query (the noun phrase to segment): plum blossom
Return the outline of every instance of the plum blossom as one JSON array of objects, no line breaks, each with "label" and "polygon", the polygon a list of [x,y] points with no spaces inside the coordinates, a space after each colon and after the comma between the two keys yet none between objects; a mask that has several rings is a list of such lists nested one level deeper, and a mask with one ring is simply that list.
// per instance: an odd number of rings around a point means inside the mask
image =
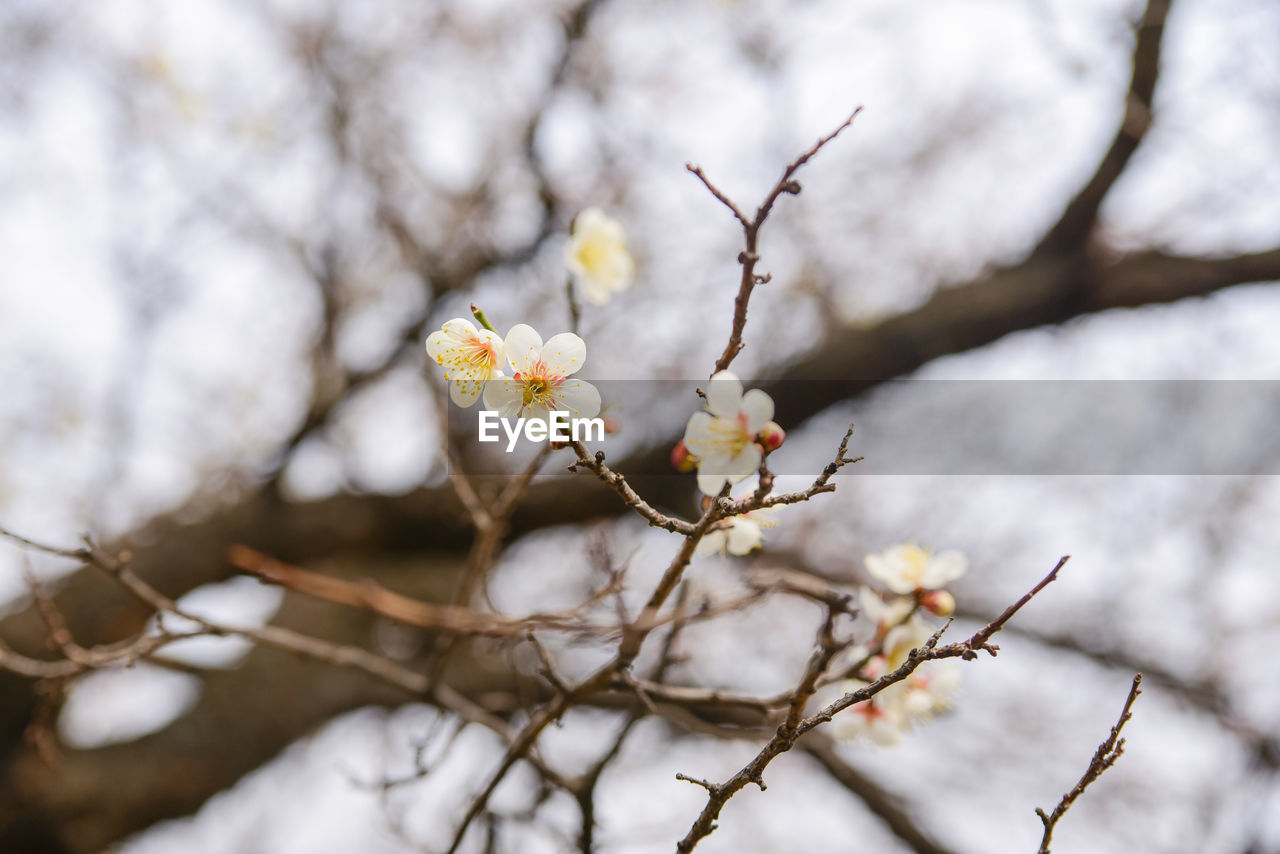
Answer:
[{"label": "plum blossom", "polygon": [[[833,734],[843,739],[868,738],[881,746],[896,744],[914,725],[950,708],[960,677],[959,669],[954,662],[926,662],[903,680],[887,687],[870,699],[854,705],[832,720]],[[847,657],[855,661],[865,661],[858,675],[863,678],[843,681],[838,688],[843,693],[852,692],[904,664],[912,650],[924,646],[936,630],[921,617],[914,598],[898,596],[886,600],[868,587],[858,591],[862,613],[876,623],[876,636],[880,653],[868,658],[872,650],[864,645],[848,650]]]},{"label": "plum blossom", "polygon": [[[853,705],[832,719],[832,734],[841,739],[867,738],[879,745],[890,746],[897,744],[905,732],[954,706],[954,693],[960,680],[960,670],[955,662],[929,662],[918,668],[905,679],[885,688],[870,699]],[[851,693],[870,684],[864,680],[852,679],[838,684],[841,693]]]},{"label": "plum blossom", "polygon": [[877,593],[867,586],[859,589],[859,602],[862,614],[876,623],[878,636],[882,636],[891,629],[902,623],[914,610],[915,604],[910,597],[895,597],[887,602]]},{"label": "plum blossom", "polygon": [[704,535],[697,548],[697,554],[727,554],[743,556],[760,547],[765,539],[763,529],[775,527],[781,506],[774,506],[755,510],[730,518]]},{"label": "plum blossom", "polygon": [[919,668],[906,679],[886,690],[896,692],[889,702],[897,702],[908,721],[913,723],[924,721],[936,714],[949,710],[954,704],[954,693],[960,681],[960,670],[956,662],[932,662]]},{"label": "plum blossom", "polygon": [[[867,738],[880,746],[893,746],[900,742],[902,733],[908,729],[909,723],[904,717],[903,710],[899,704],[885,702],[883,692],[872,699],[851,706],[833,718],[830,726],[835,737],[844,740]],[[856,680],[850,680],[841,684],[841,690],[847,694],[864,687],[867,683]]]},{"label": "plum blossom", "polygon": [[601,400],[598,390],[588,382],[567,378],[583,367],[586,356],[586,345],[580,337],[571,333],[557,334],[544,343],[538,333],[528,325],[518,324],[510,330],[505,340],[506,360],[515,373],[510,377],[498,376],[485,385],[483,396],[485,408],[498,411],[499,417],[549,421],[549,411],[556,410],[568,412],[570,418],[593,418],[600,412]]},{"label": "plum blossom", "polygon": [[755,472],[759,467],[764,451],[755,439],[771,418],[774,411],[774,403],[766,393],[756,388],[744,394],[740,380],[729,371],[720,371],[711,377],[707,389],[706,411],[695,412],[688,421],[684,441],[687,450],[698,459],[698,487],[707,495],[716,496],[726,484],[736,484]]},{"label": "plum blossom", "polygon": [[589,302],[598,305],[606,303],[614,292],[625,290],[631,285],[634,275],[634,262],[627,249],[624,231],[619,223],[606,215],[598,208],[593,207],[584,210],[575,218],[570,239],[565,250],[565,263],[572,275],[574,283]]},{"label": "plum blossom", "polygon": [[869,555],[864,559],[868,572],[895,593],[906,594],[922,589],[930,590],[939,588],[964,574],[968,565],[967,558],[959,551],[945,551],[935,555],[931,549],[921,547],[912,542],[893,546],[882,553]]},{"label": "plum blossom", "polygon": [[450,384],[450,396],[454,403],[465,408],[475,404],[488,380],[502,376],[501,369],[504,356],[503,340],[493,330],[477,329],[469,320],[454,318],[445,323],[441,329],[430,334],[425,343],[427,354],[445,369],[445,378]]}]

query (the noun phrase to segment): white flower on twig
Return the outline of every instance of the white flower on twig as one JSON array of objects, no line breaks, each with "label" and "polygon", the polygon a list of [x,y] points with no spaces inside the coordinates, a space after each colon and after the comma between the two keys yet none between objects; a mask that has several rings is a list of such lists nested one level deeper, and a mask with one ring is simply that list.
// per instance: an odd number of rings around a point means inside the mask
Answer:
[{"label": "white flower on twig", "polygon": [[872,576],[886,585],[892,592],[906,594],[922,589],[930,590],[939,588],[964,574],[968,565],[967,558],[959,551],[945,551],[935,555],[931,550],[909,542],[893,546],[882,553],[869,555],[865,559],[866,568]]},{"label": "white flower on twig", "polygon": [[697,554],[726,554],[743,556],[760,547],[764,541],[763,529],[771,528],[777,525],[777,516],[782,506],[775,506],[754,510],[728,519],[704,535],[697,548]]},{"label": "white flower on twig", "polygon": [[758,470],[764,451],[756,441],[759,433],[771,419],[774,411],[774,403],[766,393],[756,388],[744,394],[740,380],[729,371],[721,371],[711,377],[706,393],[706,411],[695,412],[688,421],[684,441],[686,447],[698,460],[698,485],[702,492],[715,497],[726,484],[736,484]]},{"label": "white flower on twig", "polygon": [[601,400],[598,390],[591,384],[581,380],[567,379],[584,365],[587,347],[580,337],[571,333],[563,333],[553,336],[544,344],[539,334],[529,325],[519,324],[510,330],[505,340],[506,360],[514,372],[513,376],[495,378],[485,386],[483,398],[485,407],[497,411],[500,417],[549,422],[549,412],[554,410],[567,412],[570,418],[593,418],[600,412]]},{"label": "white flower on twig", "polygon": [[588,301],[599,306],[606,303],[613,293],[627,289],[634,279],[634,262],[627,248],[624,231],[619,223],[606,215],[598,208],[592,207],[584,210],[575,218],[570,238],[565,250],[565,263],[572,275],[574,284]]},{"label": "white flower on twig", "polygon": [[469,407],[475,403],[489,379],[502,376],[501,370],[504,354],[503,340],[496,333],[486,329],[477,329],[469,320],[454,318],[445,323],[441,329],[430,334],[425,343],[427,354],[445,369],[445,378],[450,384],[450,396],[454,403],[462,407]]}]

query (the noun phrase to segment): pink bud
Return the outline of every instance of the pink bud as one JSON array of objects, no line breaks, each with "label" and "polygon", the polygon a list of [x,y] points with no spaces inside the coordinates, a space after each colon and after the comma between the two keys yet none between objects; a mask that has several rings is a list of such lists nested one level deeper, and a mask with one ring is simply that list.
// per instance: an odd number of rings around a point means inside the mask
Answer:
[{"label": "pink bud", "polygon": [[674,468],[681,472],[691,472],[696,466],[696,459],[689,451],[682,439],[673,449],[670,456],[671,462]]},{"label": "pink bud", "polygon": [[919,600],[920,606],[936,616],[945,617],[952,615],[955,610],[956,602],[952,594],[944,590],[930,590],[921,594]]},{"label": "pink bud", "polygon": [[621,429],[621,422],[617,417],[611,416],[607,416],[604,420],[604,431],[606,435],[612,435],[618,433]]},{"label": "pink bud", "polygon": [[770,421],[764,425],[759,434],[759,438],[762,445],[766,452],[770,452],[775,450],[782,445],[786,437],[785,431],[776,422]]}]

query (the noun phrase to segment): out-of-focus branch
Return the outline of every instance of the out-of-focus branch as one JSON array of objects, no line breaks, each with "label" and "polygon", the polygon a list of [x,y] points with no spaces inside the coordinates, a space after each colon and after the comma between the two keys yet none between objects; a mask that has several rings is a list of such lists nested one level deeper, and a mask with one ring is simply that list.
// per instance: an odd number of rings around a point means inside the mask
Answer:
[{"label": "out-of-focus branch", "polygon": [[802,749],[813,758],[832,778],[855,796],[901,840],[917,854],[953,854],[950,850],[941,846],[920,829],[898,799],[843,760],[839,755],[831,739],[820,732],[810,734],[801,744]]},{"label": "out-of-focus branch", "polygon": [[1149,0],[1135,28],[1135,38],[1132,56],[1132,75],[1126,95],[1123,117],[1115,136],[1093,175],[1067,206],[1058,222],[1052,227],[1041,242],[1037,251],[1056,253],[1072,251],[1085,243],[1094,229],[1100,204],[1122,174],[1151,126],[1153,97],[1159,74],[1165,23],[1172,5],[1172,0]]}]

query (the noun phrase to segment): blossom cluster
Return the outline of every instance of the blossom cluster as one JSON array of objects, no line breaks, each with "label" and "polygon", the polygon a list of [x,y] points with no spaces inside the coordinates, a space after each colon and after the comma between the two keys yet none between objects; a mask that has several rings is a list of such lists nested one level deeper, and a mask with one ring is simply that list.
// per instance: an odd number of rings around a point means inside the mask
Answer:
[{"label": "blossom cluster", "polygon": [[[469,407],[482,397],[486,408],[497,411],[501,417],[547,422],[552,411],[566,411],[575,417],[590,418],[600,413],[601,399],[598,390],[589,382],[568,378],[581,369],[586,358],[586,345],[580,337],[572,333],[560,333],[544,342],[535,329],[523,323],[512,327],[504,339],[489,329],[478,329],[469,321],[456,317],[426,339],[427,352],[445,371],[452,400],[460,406]],[[503,368],[510,368],[513,374],[506,376]]]},{"label": "blossom cluster", "polygon": [[[857,678],[840,683],[841,693],[852,692],[903,664],[912,650],[923,646],[937,630],[922,617],[921,611],[948,617],[955,609],[954,597],[940,587],[961,576],[967,569],[967,560],[961,552],[947,551],[936,554],[913,543],[903,543],[864,558],[867,571],[893,594],[887,600],[871,588],[862,588],[859,597],[862,614],[875,624],[872,643],[851,650],[852,661],[865,661]],[[916,669],[907,678],[884,689],[869,700],[853,705],[833,720],[834,732],[844,738],[866,737],[880,744],[894,744],[914,725],[950,708],[960,674],[956,662],[930,662]]]},{"label": "blossom cluster", "polygon": [[[477,328],[470,320],[455,317],[427,337],[425,344],[428,355],[444,368],[452,402],[466,409],[483,397],[485,408],[497,411],[501,417],[547,422],[551,411],[563,411],[581,419],[597,416],[602,405],[597,389],[589,383],[568,378],[582,368],[586,357],[586,343],[575,333],[560,333],[546,341],[528,324],[516,324],[503,339],[473,305],[473,311],[484,328]],[[597,208],[587,208],[575,218],[565,250],[565,266],[587,300],[598,305],[607,302],[613,293],[628,289],[634,277],[634,266],[621,225]]]}]

